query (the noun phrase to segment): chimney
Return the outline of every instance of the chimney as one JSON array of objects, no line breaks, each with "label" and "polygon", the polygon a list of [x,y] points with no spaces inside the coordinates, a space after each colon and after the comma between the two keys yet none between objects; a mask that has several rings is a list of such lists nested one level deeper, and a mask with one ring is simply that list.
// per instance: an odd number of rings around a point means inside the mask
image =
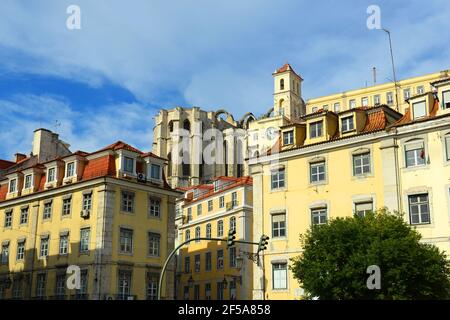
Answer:
[{"label": "chimney", "polygon": [[17,153],[15,155],[15,162],[17,163],[27,158],[27,156],[25,154]]},{"label": "chimney", "polygon": [[59,156],[64,156],[70,154],[69,145],[63,142],[59,139],[59,135],[47,129],[41,128],[34,131],[34,135],[32,147],[32,154],[38,157],[38,162],[40,163],[51,160]]}]

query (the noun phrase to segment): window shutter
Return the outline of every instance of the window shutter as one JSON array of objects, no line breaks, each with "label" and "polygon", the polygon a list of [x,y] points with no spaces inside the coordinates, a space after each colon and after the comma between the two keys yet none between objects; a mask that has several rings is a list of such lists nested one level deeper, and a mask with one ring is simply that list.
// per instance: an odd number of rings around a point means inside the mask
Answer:
[{"label": "window shutter", "polygon": [[281,222],[285,221],[285,214],[277,214],[272,216],[272,221],[275,222]]},{"label": "window shutter", "polygon": [[356,206],[356,211],[369,211],[373,210],[373,206],[372,202],[368,202],[364,203],[357,203]]}]

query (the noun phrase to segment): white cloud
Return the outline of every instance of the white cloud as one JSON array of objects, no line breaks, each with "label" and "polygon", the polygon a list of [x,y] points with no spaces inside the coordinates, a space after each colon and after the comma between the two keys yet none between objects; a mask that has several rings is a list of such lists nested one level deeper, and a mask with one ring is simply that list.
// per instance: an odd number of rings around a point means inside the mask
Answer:
[{"label": "white cloud", "polygon": [[[60,134],[60,138],[70,144],[72,151],[80,150],[91,152],[117,141],[121,140],[137,147],[144,151],[151,150],[154,109],[138,104],[123,104],[100,106],[88,112],[81,112],[73,108],[61,97],[26,95],[13,96],[11,100],[0,100],[0,109],[2,113],[0,120],[0,127],[8,129],[0,131],[0,141],[2,141],[2,148],[0,152],[0,158],[11,158],[14,153],[19,152],[27,154],[31,151],[31,143],[34,130],[41,127],[47,128]],[[60,125],[56,126],[56,119]]]}]

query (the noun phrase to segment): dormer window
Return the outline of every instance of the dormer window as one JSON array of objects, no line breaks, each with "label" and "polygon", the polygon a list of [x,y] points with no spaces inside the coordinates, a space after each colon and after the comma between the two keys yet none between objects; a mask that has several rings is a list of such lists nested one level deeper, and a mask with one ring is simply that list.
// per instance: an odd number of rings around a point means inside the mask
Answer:
[{"label": "dormer window", "polygon": [[29,174],[25,176],[24,189],[30,189],[32,186],[32,182],[33,174]]},{"label": "dormer window", "polygon": [[426,100],[414,103],[413,102],[412,108],[413,106],[413,113],[414,119],[420,118],[426,116]]},{"label": "dormer window", "polygon": [[322,136],[322,133],[323,121],[319,121],[310,124],[310,138],[314,138]]},{"label": "dormer window", "polygon": [[342,127],[342,132],[347,132],[353,130],[354,130],[354,125],[353,116],[349,116],[341,119]]},{"label": "dormer window", "polygon": [[56,167],[53,167],[48,169],[47,178],[47,182],[52,182],[56,180]]},{"label": "dormer window", "polygon": [[75,174],[75,162],[69,162],[68,164],[67,162],[66,169],[66,178],[69,177],[73,177]]},{"label": "dormer window", "polygon": [[293,144],[294,137],[293,130],[282,133],[284,134],[283,135],[283,144],[286,145]]},{"label": "dormer window", "polygon": [[150,169],[150,173],[151,179],[161,180],[161,169],[160,165],[155,164],[151,164]]},{"label": "dormer window", "polygon": [[127,172],[128,173],[134,173],[134,159],[130,157],[126,157],[125,155],[124,160],[124,167],[123,171]]},{"label": "dormer window", "polygon": [[9,183],[9,193],[13,193],[17,191],[17,179],[15,178],[13,179],[11,179]]},{"label": "dormer window", "polygon": [[214,192],[220,191],[219,190],[219,180],[215,180],[217,181],[214,181]]},{"label": "dormer window", "polygon": [[449,90],[442,92],[442,103],[443,109],[450,109],[450,90]]}]

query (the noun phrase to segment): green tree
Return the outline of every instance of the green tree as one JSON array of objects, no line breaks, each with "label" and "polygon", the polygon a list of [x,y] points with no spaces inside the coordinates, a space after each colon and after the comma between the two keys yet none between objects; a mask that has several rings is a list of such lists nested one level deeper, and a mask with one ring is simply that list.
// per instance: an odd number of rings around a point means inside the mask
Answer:
[{"label": "green tree", "polygon": [[[438,248],[432,245],[419,242],[421,235],[409,226],[398,213],[389,213],[385,209],[374,213],[370,213],[363,217],[358,216],[334,219],[323,225],[314,225],[304,235],[299,236],[304,250],[301,255],[292,259],[291,271],[307,293],[307,298],[316,297],[323,299],[444,299],[450,297],[450,264],[444,252],[440,252]],[[367,268],[372,265],[379,266],[381,273],[381,288],[369,290],[367,286],[367,279],[371,276],[367,272]]]}]

